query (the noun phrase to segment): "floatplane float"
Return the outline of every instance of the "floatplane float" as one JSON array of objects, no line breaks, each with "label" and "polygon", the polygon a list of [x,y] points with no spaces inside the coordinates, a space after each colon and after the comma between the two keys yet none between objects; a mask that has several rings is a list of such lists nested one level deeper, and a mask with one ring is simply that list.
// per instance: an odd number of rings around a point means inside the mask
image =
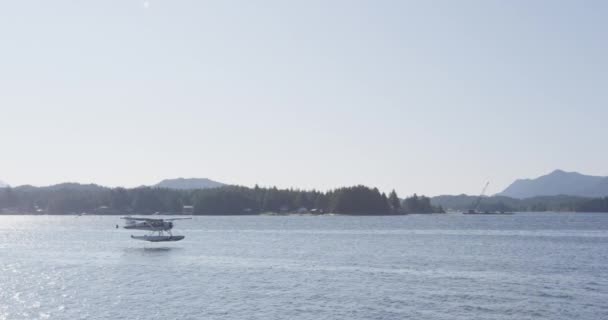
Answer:
[{"label": "floatplane float", "polygon": [[125,224],[123,228],[125,229],[150,231],[149,235],[137,236],[131,235],[131,239],[153,242],[157,242],[178,241],[182,240],[186,237],[182,235],[173,235],[171,230],[173,229],[174,225],[173,221],[178,220],[186,220],[192,218],[171,218],[167,219],[159,218],[142,218],[128,216],[120,218],[125,220]]}]

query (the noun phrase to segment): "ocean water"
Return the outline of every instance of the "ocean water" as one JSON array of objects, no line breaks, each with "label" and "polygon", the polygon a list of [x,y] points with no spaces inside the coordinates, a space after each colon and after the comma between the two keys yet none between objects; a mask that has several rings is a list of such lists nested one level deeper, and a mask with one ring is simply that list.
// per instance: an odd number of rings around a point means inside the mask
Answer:
[{"label": "ocean water", "polygon": [[118,217],[94,216],[0,216],[0,319],[393,319],[608,319],[608,214],[537,213],[507,216],[415,215],[393,217],[301,216],[277,216],[195,217],[192,221],[177,221],[174,234],[185,234],[186,240],[174,243],[151,244],[130,239],[129,235],[140,232],[114,228],[122,222]]}]

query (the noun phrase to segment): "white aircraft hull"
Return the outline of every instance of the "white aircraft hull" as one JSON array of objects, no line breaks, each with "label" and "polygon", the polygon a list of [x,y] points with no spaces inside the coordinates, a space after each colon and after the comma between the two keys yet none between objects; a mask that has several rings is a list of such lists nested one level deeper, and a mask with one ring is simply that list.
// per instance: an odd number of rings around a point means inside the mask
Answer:
[{"label": "white aircraft hull", "polygon": [[132,240],[133,239],[140,240],[152,242],[162,242],[175,241],[179,241],[185,238],[185,236],[179,235],[174,236],[172,235],[153,235],[135,236],[131,235]]}]

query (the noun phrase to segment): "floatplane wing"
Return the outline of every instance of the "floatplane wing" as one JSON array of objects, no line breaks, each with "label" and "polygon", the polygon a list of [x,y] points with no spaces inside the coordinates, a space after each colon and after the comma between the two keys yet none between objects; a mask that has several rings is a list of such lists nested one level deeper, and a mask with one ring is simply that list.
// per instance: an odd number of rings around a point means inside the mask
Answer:
[{"label": "floatplane wing", "polygon": [[150,221],[148,222],[157,221],[163,221],[163,219],[144,218],[142,218],[130,217],[126,216],[128,217],[121,217],[121,219],[136,221]]}]

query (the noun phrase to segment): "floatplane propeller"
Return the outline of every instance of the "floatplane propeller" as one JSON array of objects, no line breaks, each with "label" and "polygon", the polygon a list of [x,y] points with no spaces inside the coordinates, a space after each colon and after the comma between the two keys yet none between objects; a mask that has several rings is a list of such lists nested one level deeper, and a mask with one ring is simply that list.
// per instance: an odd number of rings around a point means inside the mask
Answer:
[{"label": "floatplane propeller", "polygon": [[179,241],[186,237],[182,235],[173,235],[171,231],[173,229],[174,225],[173,221],[178,220],[182,220],[193,219],[191,217],[162,219],[163,218],[140,218],[127,216],[120,218],[125,220],[125,224],[124,229],[143,230],[151,232],[147,235],[137,236],[130,235],[132,239],[154,242]]}]

